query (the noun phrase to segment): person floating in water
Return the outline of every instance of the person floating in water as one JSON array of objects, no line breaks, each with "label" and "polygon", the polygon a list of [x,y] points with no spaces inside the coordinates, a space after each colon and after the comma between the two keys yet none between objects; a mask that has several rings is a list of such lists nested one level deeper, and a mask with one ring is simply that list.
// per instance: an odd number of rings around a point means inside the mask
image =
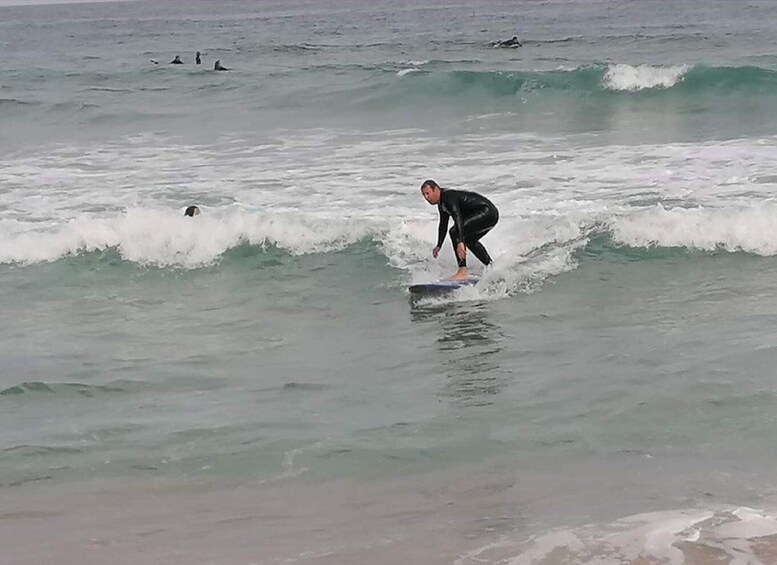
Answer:
[{"label": "person floating in water", "polygon": [[452,216],[455,224],[449,231],[458,266],[457,272],[449,278],[452,280],[465,280],[469,278],[466,256],[468,248],[485,265],[490,265],[492,260],[486,249],[479,240],[497,224],[499,216],[496,206],[488,199],[474,192],[446,189],[441,188],[434,180],[425,180],[421,186],[422,195],[430,205],[437,205],[440,217],[437,244],[432,252],[434,258],[437,258],[446,235],[449,220]]},{"label": "person floating in water", "polygon": [[193,217],[202,213],[198,206],[194,205],[192,205],[187,207],[184,213],[184,216],[189,217]]},{"label": "person floating in water", "polygon": [[202,64],[201,63],[201,53],[198,51],[197,50],[195,57],[195,63],[198,65]]},{"label": "person floating in water", "polygon": [[184,64],[179,55],[176,55],[174,59],[168,64]]},{"label": "person floating in water", "polygon": [[229,69],[221,65],[220,60],[215,61],[214,70],[219,71],[228,71]]},{"label": "person floating in water", "polygon": [[511,39],[505,40],[500,40],[496,41],[493,45],[497,47],[514,48],[521,47],[522,43],[518,40],[517,36],[513,36]]}]

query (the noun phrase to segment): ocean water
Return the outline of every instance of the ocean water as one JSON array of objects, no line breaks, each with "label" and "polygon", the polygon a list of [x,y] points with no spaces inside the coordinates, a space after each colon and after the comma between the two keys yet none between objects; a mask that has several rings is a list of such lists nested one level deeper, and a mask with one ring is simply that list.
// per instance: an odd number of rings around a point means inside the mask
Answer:
[{"label": "ocean water", "polygon": [[[777,4],[765,1],[392,1],[320,0],[195,2],[164,1],[0,7],[0,564],[558,564],[777,564],[777,198]],[[423,179],[486,194],[500,209],[500,223],[484,240],[496,263],[485,271],[471,259],[479,284],[446,297],[411,302],[406,286],[449,275],[456,265],[448,242],[437,261],[432,258],[438,217],[418,193]],[[516,35],[524,42],[520,49],[495,49],[490,42]],[[197,218],[181,216],[190,203],[204,210]],[[214,73],[215,59],[231,70]]]}]

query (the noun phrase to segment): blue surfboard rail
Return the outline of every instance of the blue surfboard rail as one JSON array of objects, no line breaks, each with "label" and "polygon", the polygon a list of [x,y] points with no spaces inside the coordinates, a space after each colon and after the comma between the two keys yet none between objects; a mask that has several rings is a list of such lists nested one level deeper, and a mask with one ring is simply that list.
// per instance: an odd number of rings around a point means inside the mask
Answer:
[{"label": "blue surfboard rail", "polygon": [[474,286],[478,281],[479,279],[472,277],[466,280],[460,281],[443,280],[426,283],[415,284],[408,287],[410,294],[438,294],[450,292],[466,287]]}]

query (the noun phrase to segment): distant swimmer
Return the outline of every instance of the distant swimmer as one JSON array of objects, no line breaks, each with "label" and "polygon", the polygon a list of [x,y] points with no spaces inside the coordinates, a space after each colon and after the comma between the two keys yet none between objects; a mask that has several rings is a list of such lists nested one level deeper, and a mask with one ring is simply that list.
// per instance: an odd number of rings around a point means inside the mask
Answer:
[{"label": "distant swimmer", "polygon": [[229,69],[221,65],[220,60],[218,60],[215,62],[214,69],[216,71],[228,71]]},{"label": "distant swimmer", "polygon": [[195,60],[196,64],[199,65],[201,64],[201,54],[198,50],[196,53]]},{"label": "distant swimmer", "polygon": [[485,235],[498,223],[499,215],[496,206],[488,199],[474,192],[447,189],[441,188],[434,180],[426,180],[421,186],[422,195],[430,205],[437,205],[440,217],[438,231],[438,241],[432,252],[434,258],[437,258],[446,235],[449,220],[452,216],[455,224],[449,231],[458,267],[457,272],[449,278],[455,281],[469,279],[466,257],[467,249],[471,250],[476,257],[485,265],[490,265],[492,260],[486,249],[479,241]]},{"label": "distant swimmer", "polygon": [[172,61],[168,64],[184,64],[179,55],[176,55],[173,61]]},{"label": "distant swimmer", "polygon": [[184,216],[191,217],[193,217],[201,214],[201,211],[198,206],[192,205],[187,207],[184,213]]},{"label": "distant swimmer", "polygon": [[521,47],[522,43],[518,40],[517,36],[513,36],[511,39],[505,40],[499,40],[492,44],[496,47],[513,48]]},{"label": "distant swimmer", "polygon": [[159,63],[159,61],[154,59],[150,59],[150,62],[153,64],[158,65]]}]

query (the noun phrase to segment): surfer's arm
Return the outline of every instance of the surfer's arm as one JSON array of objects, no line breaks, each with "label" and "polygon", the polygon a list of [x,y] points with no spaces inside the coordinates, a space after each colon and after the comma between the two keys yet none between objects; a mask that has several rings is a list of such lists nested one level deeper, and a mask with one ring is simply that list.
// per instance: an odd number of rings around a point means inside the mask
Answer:
[{"label": "surfer's arm", "polygon": [[449,219],[450,215],[441,208],[439,209],[440,217],[438,231],[438,239],[436,247],[440,248],[442,245],[446,236]]},{"label": "surfer's arm", "polygon": [[[452,198],[447,203],[446,201],[446,206],[453,218],[454,222],[459,234],[460,241],[464,242],[464,225],[462,213],[459,204],[458,199]],[[447,221],[446,224],[447,227]]]}]

